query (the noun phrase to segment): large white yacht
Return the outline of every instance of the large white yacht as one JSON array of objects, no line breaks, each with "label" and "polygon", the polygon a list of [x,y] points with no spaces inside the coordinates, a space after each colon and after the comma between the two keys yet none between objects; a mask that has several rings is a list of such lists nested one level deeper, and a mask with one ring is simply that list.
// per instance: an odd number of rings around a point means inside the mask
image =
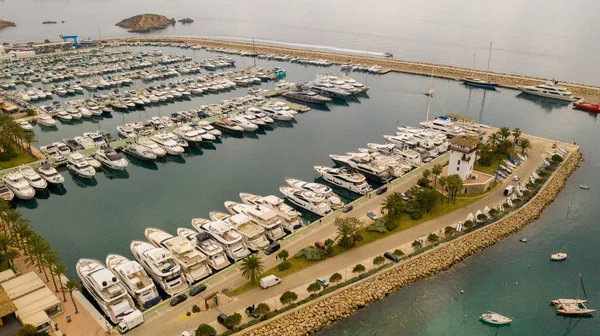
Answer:
[{"label": "large white yacht", "polygon": [[280,217],[277,212],[259,204],[253,206],[246,204],[229,201],[226,201],[224,205],[227,210],[233,215],[239,214],[243,214],[247,216],[255,223],[264,228],[266,237],[272,241],[278,240],[285,236],[285,232],[283,228],[283,221]]},{"label": "large white yacht", "polygon": [[324,197],[327,201],[332,209],[335,210],[342,208],[345,204],[340,198],[339,196],[335,194],[331,188],[325,185],[317,183],[311,182],[307,182],[296,179],[290,178],[286,178],[285,180],[288,185],[293,188],[311,191],[315,193]]},{"label": "large white yacht", "polygon": [[115,151],[112,147],[108,146],[104,146],[96,151],[94,158],[98,161],[103,165],[111,169],[116,170],[125,170],[128,165],[128,161],[122,156]]},{"label": "large white yacht", "polygon": [[282,96],[289,99],[315,104],[325,104],[331,102],[331,98],[326,97],[319,95],[313,91],[307,90],[301,90],[299,91],[289,91],[285,92]]},{"label": "large white yacht", "polygon": [[96,132],[87,132],[82,134],[84,135],[82,136],[90,138],[91,139],[96,147],[101,147],[107,145],[107,144],[105,140],[102,136],[102,135]]},{"label": "large white yacht", "polygon": [[178,228],[177,232],[179,236],[188,240],[195,244],[198,249],[207,256],[209,266],[215,270],[219,270],[227,267],[230,263],[222,247],[214,240],[210,234],[203,230],[194,231],[194,230],[186,228]]},{"label": "large white yacht", "polygon": [[147,148],[153,152],[157,157],[164,157],[167,153],[167,152],[164,148],[160,147],[157,143],[153,141],[148,138],[142,138],[137,140],[137,144],[138,144]]},{"label": "large white yacht", "polygon": [[209,217],[214,221],[222,221],[231,225],[235,230],[241,234],[247,247],[255,252],[265,248],[270,244],[266,237],[264,228],[252,222],[250,218],[243,214],[230,215],[223,213],[214,211],[209,213]]},{"label": "large white yacht", "polygon": [[46,189],[47,185],[47,181],[40,176],[34,169],[29,166],[23,166],[18,170],[21,174],[29,184],[30,185],[34,188],[39,191]]},{"label": "large white yacht", "polygon": [[198,131],[194,129],[189,126],[185,125],[174,130],[174,133],[179,136],[187,142],[191,144],[195,144],[195,145],[199,144],[203,141],[203,137],[202,136]]},{"label": "large white yacht", "polygon": [[448,137],[452,137],[465,134],[465,130],[461,127],[455,124],[451,119],[444,116],[441,116],[429,121],[423,121],[419,123],[422,128],[430,129],[438,131],[444,133]]},{"label": "large white yacht", "polygon": [[157,134],[150,137],[150,139],[156,143],[157,145],[165,150],[167,154],[172,155],[180,155],[184,152],[184,148],[178,145],[172,138],[171,134],[167,133],[160,133],[162,134]]},{"label": "large white yacht", "polygon": [[136,311],[134,303],[122,284],[117,277],[98,261],[93,259],[79,259],[76,266],[76,271],[84,286],[100,307],[113,323],[118,324],[121,319],[130,314]]},{"label": "large white yacht", "polygon": [[181,292],[188,288],[188,286],[181,268],[168,251],[162,248],[155,247],[148,243],[134,240],[130,245],[130,250],[136,259],[154,280],[168,295],[172,296]]},{"label": "large white yacht", "polygon": [[373,162],[369,162],[365,161],[358,157],[350,156],[334,155],[330,155],[330,158],[337,164],[342,166],[346,166],[357,170],[368,178],[377,182],[382,183],[387,183],[392,177],[389,171],[389,167],[383,166]]},{"label": "large white yacht", "polygon": [[345,99],[350,97],[351,95],[350,93],[330,83],[326,82],[315,81],[306,83],[306,87],[318,94],[328,97],[334,98]]},{"label": "large white yacht", "polygon": [[240,197],[243,203],[254,206],[259,205],[270,209],[276,211],[283,220],[283,226],[287,231],[292,232],[297,228],[302,227],[302,221],[300,217],[300,213],[285,203],[283,199],[274,195],[262,196],[245,193],[240,193]]},{"label": "large white yacht", "polygon": [[192,284],[206,277],[212,273],[211,269],[208,266],[206,256],[196,248],[195,244],[193,244],[188,240],[178,236],[174,236],[162,230],[148,227],[145,231],[145,236],[152,245],[164,248],[169,251],[177,263],[180,265],[188,283]]},{"label": "large white yacht", "polygon": [[4,176],[3,180],[7,188],[18,198],[24,200],[29,200],[34,198],[35,194],[35,190],[29,184],[25,178],[20,173],[16,172],[12,172]]},{"label": "large white yacht", "polygon": [[518,86],[518,89],[524,93],[543,97],[566,101],[573,101],[575,100],[572,93],[565,88],[558,85],[558,82],[551,82],[549,81],[544,84],[537,85],[533,86]]},{"label": "large white yacht", "polygon": [[92,139],[88,137],[84,136],[77,136],[73,138],[73,140],[85,149],[88,149],[96,147],[96,145]]},{"label": "large white yacht", "polygon": [[364,195],[373,190],[366,181],[366,178],[361,174],[346,167],[338,168],[334,168],[323,166],[314,166],[314,169],[328,182],[339,187],[346,189],[359,194]]},{"label": "large white yacht", "polygon": [[38,171],[39,175],[45,180],[52,185],[58,185],[63,183],[64,182],[64,178],[53,166],[46,162],[43,162],[38,169]]},{"label": "large white yacht", "polygon": [[291,187],[279,187],[280,191],[289,201],[298,206],[320,216],[324,216],[330,213],[332,210],[327,201],[322,196],[315,193],[311,191],[296,189]]},{"label": "large white yacht", "polygon": [[69,156],[67,163],[67,168],[76,175],[80,177],[85,178],[91,179],[95,176],[96,172],[95,168],[90,165],[87,160],[82,154],[78,153],[74,153]]},{"label": "large white yacht", "polygon": [[200,218],[192,219],[192,226],[199,232],[207,232],[219,243],[229,257],[236,261],[244,258],[250,254],[250,253],[245,244],[242,235],[233,228],[231,224],[221,221],[211,221]]},{"label": "large white yacht", "polygon": [[120,255],[113,254],[109,254],[105,261],[108,269],[121,280],[129,294],[130,294],[137,303],[140,308],[145,309],[150,308],[162,300],[154,283],[142,267],[137,261],[128,259]]}]

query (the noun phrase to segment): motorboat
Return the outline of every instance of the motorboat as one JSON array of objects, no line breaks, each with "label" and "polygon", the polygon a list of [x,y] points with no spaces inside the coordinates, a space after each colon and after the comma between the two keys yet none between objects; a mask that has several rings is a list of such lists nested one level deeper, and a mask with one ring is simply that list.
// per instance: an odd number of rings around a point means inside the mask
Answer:
[{"label": "motorboat", "polygon": [[192,221],[192,226],[199,232],[206,232],[212,236],[230,258],[237,261],[244,258],[250,254],[250,253],[245,244],[242,235],[232,227],[232,225],[223,221],[211,221],[200,218],[194,218]]},{"label": "motorboat", "polygon": [[258,129],[258,125],[255,124],[250,122],[244,118],[242,117],[232,117],[234,118],[230,118],[230,121],[235,124],[243,128],[244,131],[249,132],[254,132]]},{"label": "motorboat", "polygon": [[203,140],[202,134],[189,126],[186,125],[178,128],[174,130],[174,133],[179,136],[185,141],[188,143],[193,144],[200,144]]},{"label": "motorboat", "polygon": [[177,232],[179,236],[193,242],[199,250],[207,256],[209,266],[216,270],[223,269],[231,264],[221,245],[218,244],[210,234],[203,230],[196,231],[185,228],[178,228]]},{"label": "motorboat", "polygon": [[325,185],[318,183],[301,181],[301,180],[289,178],[284,179],[288,185],[293,188],[311,191],[318,195],[320,195],[326,199],[332,209],[335,210],[342,208],[345,204],[340,198],[339,196],[335,194],[331,188]]},{"label": "motorboat", "polygon": [[35,190],[19,172],[13,172],[4,176],[3,179],[5,185],[9,190],[13,192],[18,199],[27,200],[33,199],[35,195]]},{"label": "motorboat", "polygon": [[53,118],[48,115],[44,115],[46,114],[42,115],[39,115],[38,120],[37,118],[37,123],[43,126],[50,127],[56,127],[57,123],[56,122]]},{"label": "motorboat", "polygon": [[274,195],[262,196],[245,193],[240,193],[240,197],[243,203],[256,206],[266,207],[277,212],[283,220],[283,226],[287,231],[292,232],[297,228],[302,227],[302,221],[300,218],[300,213],[285,203],[283,199]]},{"label": "motorboat", "polygon": [[86,156],[85,157],[85,158],[89,165],[96,169],[100,169],[102,166],[102,164],[92,156],[90,155]]},{"label": "motorboat", "polygon": [[516,87],[522,92],[526,94],[538,96],[564,101],[573,101],[575,100],[572,93],[565,88],[558,85],[558,82],[554,81],[554,82],[549,81],[543,84],[532,86],[520,86]]},{"label": "motorboat", "polygon": [[90,179],[94,177],[96,173],[95,168],[90,165],[87,160],[82,154],[78,153],[72,153],[68,158],[67,165],[67,169],[76,175],[80,177]]},{"label": "motorboat", "polygon": [[134,143],[127,145],[123,150],[124,153],[129,155],[137,159],[145,161],[152,161],[157,159],[157,155],[151,150],[145,146]]},{"label": "motorboat", "polygon": [[334,168],[323,166],[314,166],[314,168],[321,176],[324,179],[328,182],[339,187],[346,189],[361,195],[364,195],[373,190],[372,189],[365,179],[365,176],[347,167],[338,168]]},{"label": "motorboat", "polygon": [[264,228],[252,222],[250,218],[243,214],[228,215],[228,214],[213,211],[208,214],[212,221],[222,221],[229,224],[238,232],[242,235],[245,244],[250,250],[257,251],[265,249],[270,244],[266,237]]},{"label": "motorboat", "polygon": [[260,118],[252,114],[246,114],[238,117],[246,121],[259,127],[263,127],[266,126],[267,122],[266,122]]},{"label": "motorboat", "polygon": [[103,130],[99,130],[97,133],[103,138],[106,143],[106,144],[110,144],[112,142],[117,141],[117,140],[112,134],[108,132]]},{"label": "motorboat", "polygon": [[568,256],[567,255],[566,253],[556,253],[551,255],[551,260],[554,261],[562,261],[566,260]]},{"label": "motorboat", "polygon": [[173,296],[187,289],[188,285],[180,266],[173,258],[169,252],[163,248],[153,246],[149,243],[135,240],[130,244],[130,249],[135,258],[142,266],[151,277],[164,291],[168,295]]},{"label": "motorboat", "polygon": [[[577,295],[576,299],[560,299],[552,300],[551,303],[555,306],[557,314],[565,316],[588,316],[595,312],[595,310],[586,307],[587,299],[579,299],[580,286],[583,288],[583,281],[581,275],[579,273],[577,284]],[[584,290],[584,295],[586,295]]]},{"label": "motorboat", "polygon": [[315,82],[308,82],[305,86],[312,91],[320,95],[332,98],[345,99],[350,98],[348,97],[353,96],[348,92],[340,88],[339,88],[332,84],[327,82],[313,81]]},{"label": "motorboat", "polygon": [[199,127],[194,130],[201,136],[202,140],[202,141],[209,142],[213,142],[217,140],[217,136],[214,135],[210,133],[205,129],[200,127]]},{"label": "motorboat", "polygon": [[231,215],[242,214],[248,217],[255,223],[264,228],[266,237],[273,242],[280,239],[285,236],[285,232],[283,228],[283,221],[280,217],[277,211],[271,209],[265,206],[259,205],[261,204],[251,205],[229,201],[226,201],[224,205]]},{"label": "motorboat", "polygon": [[147,148],[151,151],[158,157],[163,157],[167,154],[166,150],[161,147],[155,142],[151,140],[148,138],[142,138],[137,140],[137,144],[143,146]]},{"label": "motorboat", "polygon": [[212,273],[211,269],[208,267],[207,258],[193,243],[186,239],[179,236],[174,236],[162,230],[148,227],[145,231],[145,235],[149,242],[156,247],[161,247],[170,252],[175,261],[179,264],[184,275],[190,285],[208,276]]},{"label": "motorboat", "polygon": [[94,141],[90,138],[85,136],[77,136],[72,139],[77,143],[84,149],[88,149],[96,147],[96,145]]},{"label": "motorboat", "polygon": [[308,103],[317,104],[325,104],[331,102],[331,98],[326,97],[319,95],[313,91],[307,90],[300,91],[288,91],[282,94],[282,96],[289,99]]},{"label": "motorboat", "polygon": [[71,148],[66,144],[62,142],[56,142],[52,144],[52,145],[56,147],[56,152],[57,150],[58,155],[68,157],[71,153]]},{"label": "motorboat", "polygon": [[279,189],[282,194],[285,195],[288,200],[294,204],[319,216],[324,216],[332,212],[332,210],[327,201],[320,195],[318,195],[311,191],[297,189],[290,187],[280,187]]},{"label": "motorboat", "polygon": [[106,145],[107,144],[103,137],[98,133],[94,132],[87,132],[82,134],[84,135],[82,136],[90,138],[93,142],[95,147],[101,147]]},{"label": "motorboat", "polygon": [[130,260],[120,255],[113,254],[109,254],[105,260],[107,268],[120,280],[129,294],[137,303],[140,308],[145,309],[149,308],[159,303],[162,299],[159,294],[156,287],[151,279],[140,264],[134,260]]},{"label": "motorboat", "polygon": [[63,183],[64,182],[64,178],[53,166],[46,162],[43,162],[38,169],[38,171],[39,175],[45,180],[52,185],[58,185]]},{"label": "motorboat", "polygon": [[237,134],[241,134],[244,132],[244,128],[239,125],[231,120],[226,118],[222,118],[216,121],[215,121],[213,125],[217,128],[223,131]]},{"label": "motorboat", "polygon": [[20,119],[16,120],[15,120],[18,125],[25,131],[27,132],[31,132],[33,131],[33,127],[28,121]]},{"label": "motorboat", "polygon": [[449,118],[445,116],[441,116],[432,120],[424,121],[419,123],[422,128],[435,130],[443,133],[447,135],[447,137],[452,137],[465,134],[465,129],[464,129],[455,123]]},{"label": "motorboat", "polygon": [[180,155],[184,152],[184,148],[178,145],[176,141],[172,139],[171,135],[168,133],[162,133],[156,134],[149,138],[157,144],[157,145],[165,150],[167,154],[172,155]]},{"label": "motorboat", "polygon": [[58,149],[54,144],[50,144],[45,146],[40,146],[40,150],[45,156],[49,158],[51,157],[55,157],[60,155],[58,151]]},{"label": "motorboat", "polygon": [[132,126],[128,124],[121,126],[117,126],[116,128],[119,135],[125,138],[133,138],[137,136],[137,134]]},{"label": "motorboat", "polygon": [[34,169],[29,166],[23,166],[19,168],[19,173],[23,176],[30,186],[39,191],[46,189],[47,185],[47,181],[40,176]]},{"label": "motorboat", "polygon": [[498,86],[498,83],[474,77],[466,77],[461,79],[464,85],[474,87],[486,89],[493,90]]},{"label": "motorboat", "polygon": [[208,132],[208,133],[213,135],[216,136],[220,136],[223,134],[219,130],[214,128],[208,121],[200,121],[195,124],[197,125]]},{"label": "motorboat", "polygon": [[600,104],[599,102],[593,103],[586,103],[583,101],[578,101],[574,103],[574,108],[577,109],[589,112],[598,113],[600,113]]},{"label": "motorboat", "polygon": [[95,159],[108,168],[115,170],[125,170],[128,165],[128,161],[122,156],[115,151],[112,147],[108,146],[104,146],[97,150],[94,156]]},{"label": "motorboat", "polygon": [[9,202],[13,200],[14,198],[14,194],[3,182],[1,183],[0,184],[0,198],[4,199],[4,201]]},{"label": "motorboat", "polygon": [[112,323],[118,324],[121,319],[135,311],[135,306],[131,298],[125,289],[122,283],[116,276],[97,260],[83,258],[78,261],[76,265],[76,271],[84,286],[102,310],[109,318]]},{"label": "motorboat", "polygon": [[487,323],[495,325],[506,325],[510,324],[513,320],[514,319],[499,314],[494,312],[489,311],[488,313],[481,314],[480,316],[480,320]]},{"label": "motorboat", "polygon": [[69,122],[73,120],[73,117],[67,112],[63,110],[59,110],[56,114],[56,117],[60,120],[64,122]]},{"label": "motorboat", "polygon": [[392,177],[389,172],[389,168],[372,162],[367,162],[358,157],[347,156],[337,155],[330,155],[330,158],[337,164],[342,166],[346,166],[352,168],[356,170],[362,174],[367,178],[380,183],[387,183]]},{"label": "motorboat", "polygon": [[527,243],[528,242],[527,238],[523,237],[518,240],[523,243]]}]

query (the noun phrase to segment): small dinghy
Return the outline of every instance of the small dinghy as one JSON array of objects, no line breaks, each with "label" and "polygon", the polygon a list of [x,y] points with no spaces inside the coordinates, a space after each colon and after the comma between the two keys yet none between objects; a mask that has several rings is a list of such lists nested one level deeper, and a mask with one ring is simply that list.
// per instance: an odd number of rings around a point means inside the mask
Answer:
[{"label": "small dinghy", "polygon": [[528,239],[523,237],[518,240],[523,243],[527,243],[528,240],[526,240]]},{"label": "small dinghy", "polygon": [[551,255],[551,260],[554,261],[563,261],[567,259],[567,254],[565,253],[556,253]]},{"label": "small dinghy", "polygon": [[590,188],[589,186],[582,184],[578,187],[581,189],[585,190],[589,190]]},{"label": "small dinghy", "polygon": [[490,312],[480,315],[480,320],[487,323],[495,325],[505,325],[510,324],[513,320],[514,319],[490,311]]}]

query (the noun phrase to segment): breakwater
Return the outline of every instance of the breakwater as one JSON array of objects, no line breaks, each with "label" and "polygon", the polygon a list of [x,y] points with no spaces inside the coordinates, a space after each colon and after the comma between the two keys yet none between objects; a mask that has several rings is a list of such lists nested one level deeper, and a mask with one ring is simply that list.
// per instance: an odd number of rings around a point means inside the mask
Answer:
[{"label": "breakwater", "polygon": [[[449,79],[457,79],[472,76],[485,78],[486,72],[453,66],[420,62],[413,62],[375,57],[338,53],[309,50],[270,45],[208,39],[202,38],[174,37],[132,37],[127,38],[101,41],[109,44],[123,42],[152,42],[183,43],[191,45],[200,45],[204,47],[233,49],[266,54],[283,54],[296,57],[319,58],[338,64],[348,61],[369,66],[378,65],[384,67],[385,71],[392,71],[430,76]],[[541,78],[494,72],[489,72],[489,80],[499,83],[503,87],[515,89],[518,85],[539,85],[554,78]],[[600,97],[600,87],[583,84],[560,82],[577,96],[592,97]]]},{"label": "breakwater", "polygon": [[349,288],[332,293],[305,306],[301,306],[273,320],[264,322],[244,332],[243,335],[303,335],[315,332],[337,320],[343,319],[368,304],[382,299],[389,294],[417,281],[446,270],[462,260],[477,253],[516,232],[537,219],[547,205],[551,204],[564,187],[568,178],[577,168],[583,159],[579,151],[569,154],[543,187],[526,205],[493,224],[438,247],[429,252],[408,261],[382,273],[366,279]]}]

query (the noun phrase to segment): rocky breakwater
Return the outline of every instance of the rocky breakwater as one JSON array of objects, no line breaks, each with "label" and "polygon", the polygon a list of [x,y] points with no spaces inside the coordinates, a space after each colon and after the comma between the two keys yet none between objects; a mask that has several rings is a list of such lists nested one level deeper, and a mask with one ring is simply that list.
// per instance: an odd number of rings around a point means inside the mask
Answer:
[{"label": "rocky breakwater", "polygon": [[0,19],[0,29],[2,29],[8,27],[16,27],[16,24],[13,22],[9,21],[5,21]]},{"label": "rocky breakwater", "polygon": [[170,19],[165,16],[161,15],[153,14],[144,14],[140,15],[137,15],[123,20],[115,24],[120,27],[128,29],[129,32],[148,32],[163,29],[167,27],[176,23],[175,19],[172,18]]},{"label": "rocky breakwater", "polygon": [[420,255],[382,273],[375,275],[348,288],[340,290],[290,312],[265,322],[243,332],[249,336],[270,335],[305,335],[315,332],[337,320],[344,318],[370,303],[383,298],[391,293],[417,281],[446,270],[455,264],[512,234],[538,218],[545,207],[550,204],[564,187],[568,178],[578,167],[582,157],[579,152],[572,152],[536,196],[521,208],[488,227],[478,230],[445,244],[441,245],[427,253]]}]

